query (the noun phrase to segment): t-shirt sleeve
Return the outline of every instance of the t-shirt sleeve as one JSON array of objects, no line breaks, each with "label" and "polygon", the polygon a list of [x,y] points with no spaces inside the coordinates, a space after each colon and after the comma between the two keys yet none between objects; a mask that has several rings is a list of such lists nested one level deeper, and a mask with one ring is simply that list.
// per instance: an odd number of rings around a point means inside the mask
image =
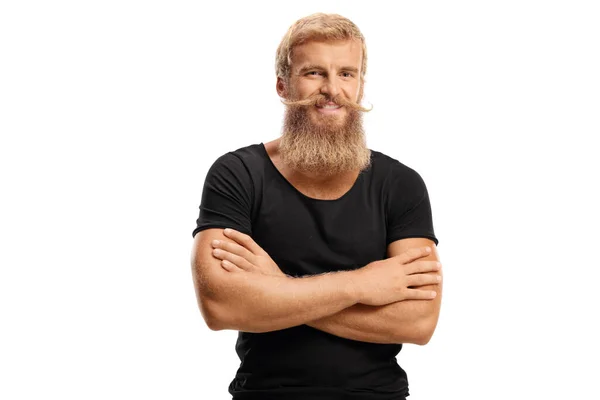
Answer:
[{"label": "t-shirt sleeve", "polygon": [[388,217],[387,222],[387,245],[400,239],[420,237],[431,239],[437,246],[438,242],[434,232],[431,206],[427,188],[421,176],[415,171],[403,165],[392,167],[388,176],[388,182],[389,188],[387,202]]},{"label": "t-shirt sleeve", "polygon": [[193,232],[193,236],[203,230],[211,228],[231,228],[250,235],[252,230],[251,223],[251,212],[253,193],[252,181],[249,172],[240,158],[232,153],[228,153],[218,158],[208,171],[204,184],[196,227]]}]

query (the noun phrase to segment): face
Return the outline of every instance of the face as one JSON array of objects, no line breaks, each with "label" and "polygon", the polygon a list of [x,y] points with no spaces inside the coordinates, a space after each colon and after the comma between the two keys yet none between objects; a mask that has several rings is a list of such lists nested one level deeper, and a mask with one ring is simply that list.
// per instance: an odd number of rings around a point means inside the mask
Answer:
[{"label": "face", "polygon": [[327,103],[309,107],[307,111],[308,115],[314,124],[335,122],[342,124],[349,114],[346,106],[337,105],[331,100],[337,96],[354,103],[358,103],[361,90],[361,73],[362,51],[361,43],[355,40],[325,42],[317,41],[311,41],[295,47],[292,52],[290,77],[287,83],[278,77],[277,88],[280,97],[290,100],[303,100],[319,94],[323,95],[328,99]]},{"label": "face", "polygon": [[291,76],[286,82],[278,78],[277,89],[280,96],[287,100],[283,131],[279,146],[280,153],[283,161],[294,170],[318,176],[330,176],[351,171],[360,171],[368,166],[370,159],[370,152],[366,146],[360,111],[365,111],[358,103],[362,92],[360,74],[362,51],[361,44],[355,41],[347,40],[332,42],[309,42],[295,48],[292,55]]}]

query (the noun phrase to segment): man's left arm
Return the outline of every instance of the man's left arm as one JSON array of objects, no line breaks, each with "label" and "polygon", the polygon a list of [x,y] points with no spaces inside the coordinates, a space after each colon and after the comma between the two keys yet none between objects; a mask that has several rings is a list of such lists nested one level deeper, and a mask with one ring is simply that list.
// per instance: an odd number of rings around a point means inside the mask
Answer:
[{"label": "man's left arm", "polygon": [[[437,294],[433,300],[406,300],[389,304],[384,306],[370,306],[362,304],[357,304],[330,316],[309,322],[307,325],[325,332],[341,337],[354,340],[375,343],[411,343],[423,345],[429,341],[436,327],[440,309],[442,289],[442,282],[434,285],[421,286],[420,288],[434,290]],[[225,230],[224,234],[237,243],[233,244],[222,241],[212,246],[224,250],[219,258],[248,272],[278,275],[284,275],[266,252],[256,244],[250,236],[233,230]],[[388,257],[397,256],[413,248],[428,247],[432,249],[431,253],[419,260],[440,261],[435,244],[432,240],[424,238],[407,238],[394,241],[387,248]],[[437,271],[432,274],[441,274]]]},{"label": "man's left arm", "polygon": [[[437,291],[437,296],[432,300],[408,300],[377,307],[357,304],[328,317],[313,321],[307,325],[325,332],[341,337],[354,340],[375,343],[410,343],[422,345],[428,343],[433,334],[436,327],[440,311],[442,292],[442,282],[422,288]],[[409,249],[415,247],[430,246],[433,252],[422,260],[440,261],[434,241],[424,238],[407,238],[392,242],[388,247],[388,257],[392,257],[403,253]]]}]

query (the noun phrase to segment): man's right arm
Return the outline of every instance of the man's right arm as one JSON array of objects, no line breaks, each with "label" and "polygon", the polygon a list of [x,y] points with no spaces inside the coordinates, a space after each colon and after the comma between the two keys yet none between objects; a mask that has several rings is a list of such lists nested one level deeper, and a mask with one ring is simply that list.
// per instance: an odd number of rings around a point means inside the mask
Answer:
[{"label": "man's right arm", "polygon": [[242,271],[230,272],[222,268],[219,260],[213,257],[211,242],[217,240],[230,241],[223,233],[223,229],[207,229],[196,233],[192,255],[192,272],[198,303],[202,314],[209,328],[213,330],[229,329],[250,332],[266,332],[283,329],[299,325],[334,314],[359,302],[360,298],[353,281],[356,277],[352,271],[344,271],[298,279],[294,278],[273,276]]},{"label": "man's right arm", "polygon": [[236,267],[226,270],[220,266],[221,261],[212,255],[212,240],[231,241],[223,233],[223,229],[208,229],[198,233],[195,238],[192,264],[195,287],[200,310],[209,327],[214,330],[230,329],[248,332],[266,332],[283,329],[303,324],[335,314],[358,303],[375,306],[384,305],[408,299],[430,299],[436,292],[419,289],[425,285],[437,283],[436,277],[427,273],[439,269],[438,262],[420,260],[429,253],[426,248],[413,249],[401,256],[373,262],[366,266],[352,271],[343,271],[300,278],[284,277],[248,272]]}]

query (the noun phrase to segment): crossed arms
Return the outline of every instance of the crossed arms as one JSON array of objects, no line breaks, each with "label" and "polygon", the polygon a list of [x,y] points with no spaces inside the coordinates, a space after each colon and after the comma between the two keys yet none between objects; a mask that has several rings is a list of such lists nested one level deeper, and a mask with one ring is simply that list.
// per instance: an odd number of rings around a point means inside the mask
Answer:
[{"label": "crossed arms", "polygon": [[268,332],[304,324],[343,338],[374,343],[411,343],[423,345],[429,341],[436,327],[440,309],[442,288],[440,264],[435,245],[430,239],[416,238],[398,240],[388,245],[388,259],[374,262],[354,271],[343,271],[301,278],[292,278],[283,274],[269,256],[248,236],[235,231],[216,229],[208,229],[197,233],[192,254],[192,271],[199,308],[209,328],[214,330],[231,329],[249,332]]}]

